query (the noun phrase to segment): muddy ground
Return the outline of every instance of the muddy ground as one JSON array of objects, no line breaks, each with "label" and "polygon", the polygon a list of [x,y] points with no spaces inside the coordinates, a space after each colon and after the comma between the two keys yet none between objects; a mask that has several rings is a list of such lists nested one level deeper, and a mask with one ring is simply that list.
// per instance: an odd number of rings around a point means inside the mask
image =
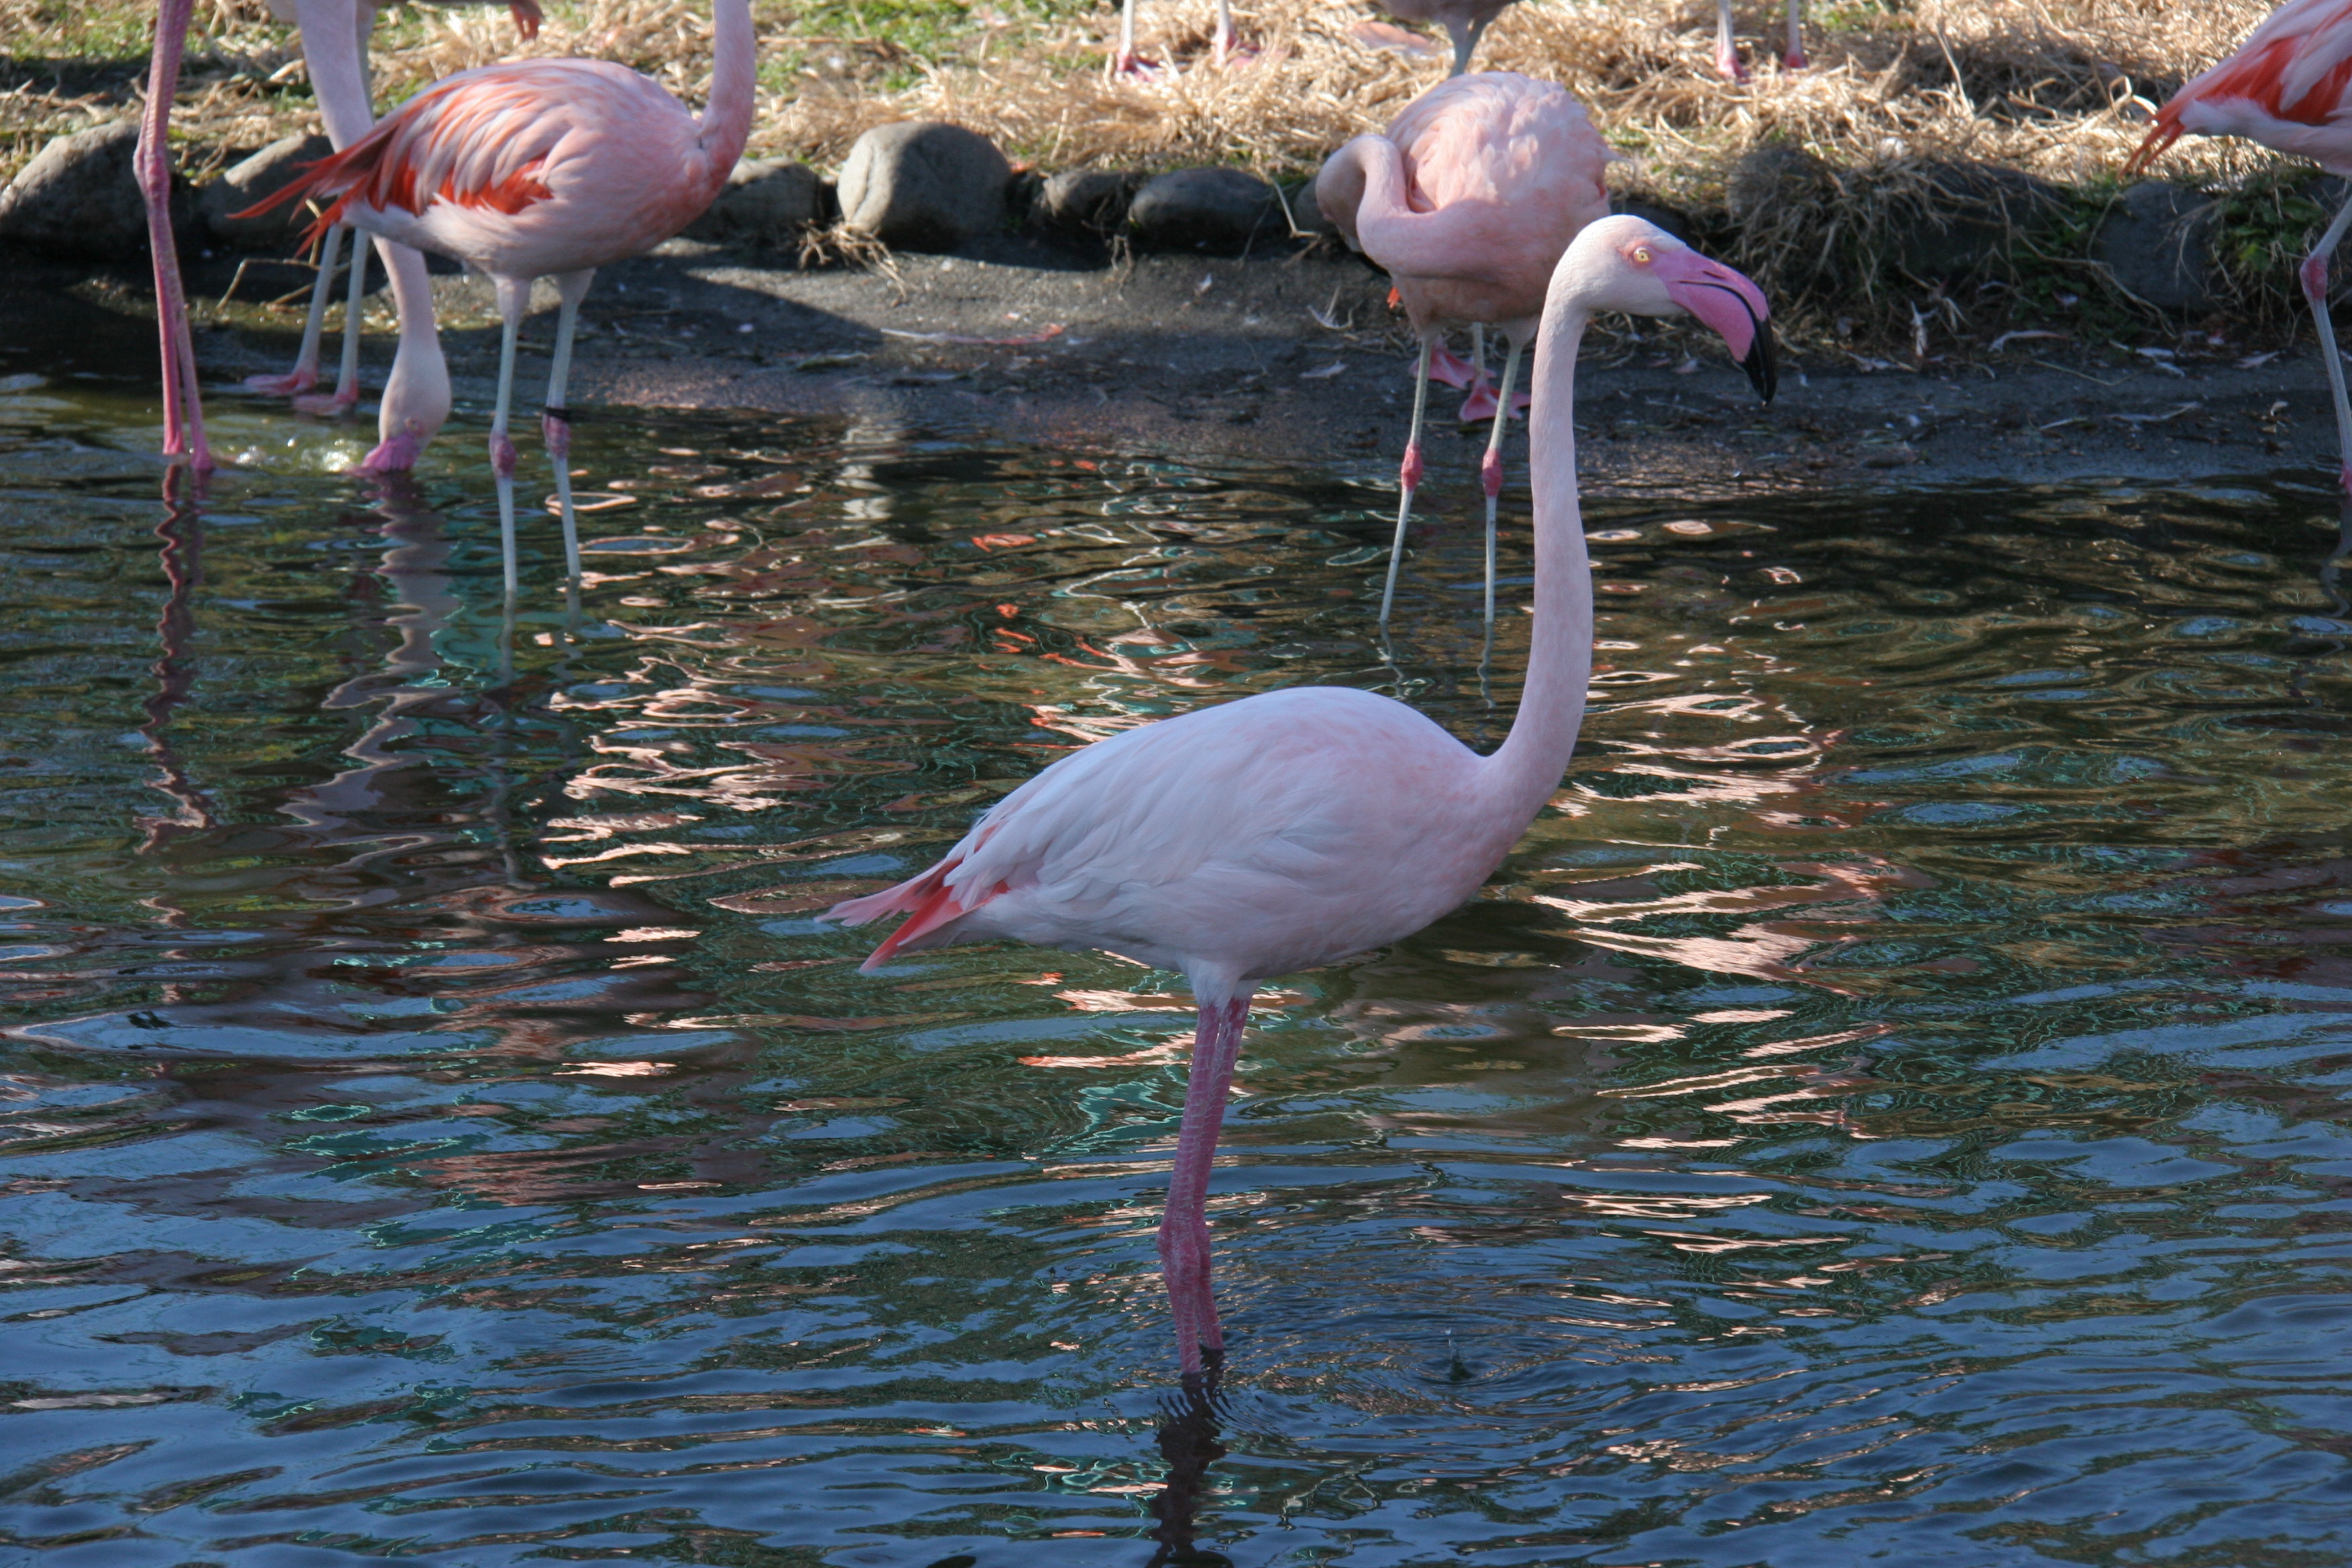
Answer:
[{"label": "muddy ground", "polygon": [[[584,310],[572,401],[578,407],[653,406],[835,414],[1020,439],[1362,468],[1400,449],[1410,408],[1409,364],[1382,279],[1347,255],[1122,257],[1009,237],[948,257],[899,255],[887,271],[780,267],[686,240],[602,274]],[[1590,339],[1580,389],[1582,464],[1590,485],[1810,488],[2099,477],[2144,479],[2290,472],[2325,487],[2335,445],[2323,374],[2310,340],[2276,353],[2199,338],[2150,353],[2035,337],[1990,348],[1932,334],[1924,363],[1816,348],[1783,352],[1780,398],[1761,408],[1718,344],[1675,325],[1619,323]],[[143,272],[100,274],[10,256],[0,259],[0,372],[85,363],[119,373],[153,352]],[[236,378],[290,363],[299,310],[244,304],[298,289],[307,275],[290,265],[217,257],[191,267],[208,395],[233,398]],[[498,339],[484,280],[446,274],[436,281],[459,398],[486,409],[493,389]],[[1438,483],[1468,479],[1485,435],[1453,424],[1449,396],[1430,447]],[[525,331],[520,406],[536,406],[554,319],[547,287]],[[379,380],[392,344],[380,294],[366,359]],[[441,462],[471,443],[443,441]]]}]

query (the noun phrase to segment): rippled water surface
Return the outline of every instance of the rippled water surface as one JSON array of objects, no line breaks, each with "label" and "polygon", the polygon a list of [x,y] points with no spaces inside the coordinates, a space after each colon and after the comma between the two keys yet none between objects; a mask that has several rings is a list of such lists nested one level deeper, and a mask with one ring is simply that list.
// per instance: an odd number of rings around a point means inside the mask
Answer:
[{"label": "rippled water surface", "polygon": [[986,803],[1070,747],[1138,720],[1308,679],[1397,690],[1482,745],[1507,721],[1527,620],[1505,626],[1490,710],[1478,691],[1471,531],[1432,531],[1408,575],[1396,669],[1368,639],[1388,496],[1362,476],[993,446],[881,426],[648,415],[582,427],[593,577],[570,614],[541,518],[520,616],[501,621],[489,489],[460,438],[413,493],[334,477],[358,435],[232,407],[223,420],[251,464],[184,510],[161,504],[144,410],[19,379],[0,384],[0,970],[5,1552],[41,1565],[494,1564],[616,1559],[754,1565],[1409,1564],[2332,1564],[2352,1560],[2351,690],[2326,498],[2288,485],[1605,501],[1591,508],[1603,614],[1595,710],[1564,788],[1480,900],[1409,942],[1263,994],[1211,1204],[1234,1359],[1213,1407],[1180,1399],[1150,1237],[1179,1116],[1189,1015],[1176,978],[1100,957],[980,947],[855,973],[873,934],[819,929],[811,912],[924,865]]}]

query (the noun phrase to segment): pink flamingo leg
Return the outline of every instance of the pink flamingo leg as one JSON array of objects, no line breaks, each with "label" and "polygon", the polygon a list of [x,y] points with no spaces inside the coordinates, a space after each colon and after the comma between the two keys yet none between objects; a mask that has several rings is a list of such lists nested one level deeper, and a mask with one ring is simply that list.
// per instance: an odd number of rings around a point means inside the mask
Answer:
[{"label": "pink flamingo leg", "polygon": [[354,407],[359,398],[359,363],[369,246],[355,237],[350,265],[340,349],[339,376],[332,394],[325,396],[297,396],[294,401],[298,411],[317,416],[340,416]]},{"label": "pink flamingo leg", "polygon": [[2348,495],[2352,495],[2352,398],[2347,398],[2346,374],[2334,332],[2329,304],[2329,266],[2332,254],[2352,221],[2352,199],[2347,199],[2299,270],[2304,294],[2312,310],[2329,384],[2339,436],[2340,479]]},{"label": "pink flamingo leg", "polygon": [[1789,0],[1787,14],[1787,38],[1783,64],[1790,70],[1801,70],[1809,68],[1809,61],[1803,47],[1801,31],[1802,0]]},{"label": "pink flamingo leg", "polygon": [[1480,469],[1486,501],[1485,575],[1485,624],[1491,635],[1495,616],[1498,498],[1503,486],[1502,444],[1511,408],[1514,389],[1522,353],[1522,345],[1517,340],[1510,343],[1503,372],[1500,396],[1493,417],[1490,438]]},{"label": "pink flamingo leg", "polygon": [[244,384],[247,390],[265,395],[291,396],[305,392],[317,384],[325,310],[346,230],[340,225],[329,228],[320,247],[318,273],[310,297],[303,335],[294,369],[285,374],[248,376]]},{"label": "pink flamingo leg", "polygon": [[1718,26],[1715,52],[1715,68],[1718,75],[1727,80],[1745,82],[1748,79],[1746,68],[1740,60],[1734,41],[1734,28],[1731,0],[1718,0]]},{"label": "pink flamingo leg", "polygon": [[168,123],[194,0],[163,0],[159,5],[148,96],[133,166],[147,212],[157,303],[166,458],[187,457],[197,474],[208,473],[215,465],[205,433],[192,338],[170,216],[171,160],[167,141]]},{"label": "pink flamingo leg", "polygon": [[1201,999],[1182,1125],[1157,1245],[1179,1336],[1180,1368],[1186,1374],[1202,1371],[1203,1351],[1221,1357],[1224,1347],[1213,1292],[1210,1235],[1205,1215],[1206,1188],[1248,1011],[1249,994],[1228,1000]]},{"label": "pink flamingo leg", "polygon": [[503,324],[501,359],[493,426],[488,439],[488,451],[496,481],[500,527],[505,595],[510,603],[519,594],[519,563],[514,483],[517,452],[509,434],[509,417],[520,323],[528,304],[530,280],[502,276],[494,279]]},{"label": "pink flamingo leg", "polygon": [[568,579],[576,581],[582,573],[569,462],[571,426],[566,414],[567,387],[578,309],[594,278],[593,268],[561,275],[555,279],[561,299],[558,330],[546,404],[542,415],[542,435],[553,468],[561,517]]},{"label": "pink flamingo leg", "polygon": [[1135,0],[1123,0],[1118,48],[1110,65],[1110,75],[1116,79],[1147,79],[1157,71],[1154,62],[1139,59],[1135,51]]},{"label": "pink flamingo leg", "polygon": [[1423,337],[1416,361],[1414,401],[1407,447],[1400,469],[1401,501],[1378,622],[1384,632],[1390,619],[1403,552],[1413,496],[1423,472],[1421,439],[1426,405],[1430,368],[1434,333]]}]

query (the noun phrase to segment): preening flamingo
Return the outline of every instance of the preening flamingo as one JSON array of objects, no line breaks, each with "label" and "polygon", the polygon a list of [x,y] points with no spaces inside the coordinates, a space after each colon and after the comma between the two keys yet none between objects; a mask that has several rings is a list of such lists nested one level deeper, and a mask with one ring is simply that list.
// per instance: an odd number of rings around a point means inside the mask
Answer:
[{"label": "preening flamingo", "polygon": [[513,485],[516,454],[507,430],[520,329],[534,279],[551,274],[562,302],[542,425],[562,517],[567,574],[580,574],[568,458],[570,430],[564,398],[579,307],[598,268],[643,253],[677,233],[708,207],[724,185],[747,141],[753,107],[755,43],[748,0],[715,0],[712,83],[705,113],[698,120],[654,80],[607,61],[531,59],[461,71],[421,91],[361,137],[251,211],[311,196],[326,204],[313,233],[341,221],[402,245],[455,257],[492,278],[504,326],[499,387],[489,449],[498,488],[507,594],[519,589]]},{"label": "preening flamingo", "polygon": [[167,458],[184,458],[199,476],[215,466],[205,435],[190,328],[170,214],[172,163],[167,142],[167,126],[194,0],[159,0],[147,97],[134,158],[134,174],[146,209],[158,316],[163,411],[163,452]]},{"label": "preening flamingo", "polygon": [[1419,96],[1382,133],[1358,136],[1327,159],[1314,184],[1318,207],[1349,243],[1389,272],[1418,340],[1412,425],[1400,474],[1401,501],[1380,618],[1385,627],[1391,614],[1414,493],[1423,472],[1421,439],[1433,354],[1444,330],[1468,324],[1500,326],[1510,344],[1481,472],[1486,498],[1485,615],[1493,621],[1497,500],[1502,485],[1501,445],[1520,356],[1537,325],[1557,263],[1578,232],[1609,213],[1603,170],[1612,155],[1579,103],[1559,86],[1513,73],[1481,73],[1449,79]]},{"label": "preening flamingo", "polygon": [[[1725,79],[1745,82],[1749,76],[1735,47],[1732,0],[1717,0],[1718,22],[1715,56],[1715,68]],[[1809,63],[1801,41],[1802,0],[1787,0],[1784,68],[1794,70],[1805,68]]]},{"label": "preening flamingo", "polygon": [[[2284,153],[2310,158],[2329,174],[2352,181],[2352,0],[2291,0],[2259,26],[2234,54],[2188,82],[2163,105],[2143,142],[2124,168],[2127,176],[2143,173],[2182,134],[2240,135]],[[2301,287],[2314,315],[2339,433],[2340,480],[2352,496],[2352,408],[2328,306],[2331,255],[2352,223],[2352,199],[2347,199],[2300,268]]]},{"label": "preening flamingo", "polygon": [[1503,745],[1482,758],[1405,704],[1360,689],[1308,687],[1258,695],[1124,731],[1059,760],[992,807],[936,866],[889,889],[835,906],[824,919],[857,923],[903,910],[908,918],[863,965],[871,972],[898,953],[959,942],[1008,938],[1056,948],[1099,949],[1188,975],[1199,1010],[1187,1099],[1159,1244],[1186,1373],[1223,1347],[1211,1288],[1205,1188],[1250,1000],[1260,980],[1321,965],[1408,936],[1472,896],[1558,787],[1584,710],[1591,657],[1594,601],[1578,503],[1572,419],[1574,363],[1584,329],[1595,311],[1694,315],[1720,331],[1767,399],[1775,381],[1766,300],[1753,284],[1638,218],[1614,216],[1588,226],[1556,266],[1543,306],[1531,416],[1536,562],[1535,617],[1521,705]]},{"label": "preening flamingo", "polygon": [[[430,282],[422,257],[413,249],[377,240],[391,284],[400,328],[398,347],[379,410],[379,444],[360,465],[367,472],[396,471],[413,467],[423,447],[445,423],[450,408],[448,375],[434,321]],[[364,0],[268,0],[273,16],[298,24],[309,78],[331,142],[340,151],[364,135],[375,121],[366,55],[377,6]],[[365,276],[364,252],[354,244],[344,312],[340,370],[334,391],[327,397],[305,396],[318,382],[326,303],[346,230],[338,224],[326,231],[297,363],[286,375],[248,377],[249,390],[293,397],[306,412],[339,414],[358,402],[360,330]],[[537,37],[542,16],[536,0],[509,0],[515,26],[526,40]]]}]

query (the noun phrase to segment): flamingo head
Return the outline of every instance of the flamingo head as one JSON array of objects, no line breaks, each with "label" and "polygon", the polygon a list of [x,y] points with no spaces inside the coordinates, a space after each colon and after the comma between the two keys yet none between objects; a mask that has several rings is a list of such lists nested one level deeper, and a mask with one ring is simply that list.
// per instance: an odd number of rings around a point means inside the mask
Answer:
[{"label": "flamingo head", "polygon": [[1717,331],[1763,400],[1769,403],[1777,388],[1777,370],[1769,305],[1759,288],[1741,273],[1706,258],[1652,224],[1629,215],[1616,215],[1595,221],[1580,233],[1561,263],[1587,284],[1589,307],[1655,316],[1690,314]]}]

